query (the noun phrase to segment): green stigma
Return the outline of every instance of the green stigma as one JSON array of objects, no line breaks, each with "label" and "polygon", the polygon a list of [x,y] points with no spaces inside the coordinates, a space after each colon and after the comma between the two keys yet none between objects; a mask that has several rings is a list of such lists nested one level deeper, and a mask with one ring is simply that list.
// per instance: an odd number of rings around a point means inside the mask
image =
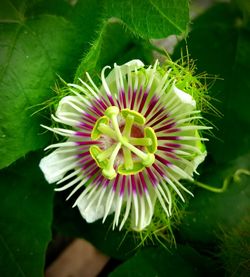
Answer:
[{"label": "green stigma", "polygon": [[141,171],[146,167],[150,167],[155,161],[155,153],[157,149],[157,138],[153,129],[149,127],[144,127],[146,120],[144,116],[133,110],[125,109],[119,110],[116,106],[112,106],[107,108],[103,116],[97,120],[92,131],[91,136],[91,140],[100,140],[103,145],[102,149],[96,145],[92,145],[89,150],[92,157],[96,163],[102,170],[103,176],[111,180],[115,178],[117,174],[126,175],[133,175]]}]

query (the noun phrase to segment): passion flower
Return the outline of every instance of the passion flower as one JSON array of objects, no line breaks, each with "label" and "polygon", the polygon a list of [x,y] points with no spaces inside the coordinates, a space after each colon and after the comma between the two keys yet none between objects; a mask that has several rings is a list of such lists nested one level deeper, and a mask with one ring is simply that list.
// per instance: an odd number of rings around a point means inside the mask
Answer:
[{"label": "passion flower", "polygon": [[66,141],[50,145],[46,149],[57,148],[53,152],[41,160],[40,167],[49,183],[57,183],[59,191],[74,187],[68,198],[72,196],[76,191],[80,191],[74,205],[78,207],[83,218],[88,222],[93,222],[101,218],[104,223],[108,215],[114,213],[113,228],[117,226],[121,229],[129,218],[132,229],[140,231],[146,228],[150,223],[154,214],[154,208],[158,200],[167,217],[171,216],[172,202],[172,195],[177,193],[184,202],[182,191],[193,194],[180,183],[180,179],[191,179],[197,167],[205,158],[206,152],[202,141],[206,140],[199,135],[199,130],[209,128],[196,123],[202,118],[196,107],[196,101],[191,95],[178,88],[178,82],[170,70],[164,71],[156,61],[153,67],[146,68],[140,60],[133,60],[121,66],[114,64],[114,68],[105,78],[105,73],[109,66],[104,67],[101,73],[101,79],[102,85],[98,88],[87,72],[85,81],[80,80],[80,84],[68,84],[68,90],[71,94],[62,98],[52,119],[63,127],[44,127],[53,132],[67,138]]}]

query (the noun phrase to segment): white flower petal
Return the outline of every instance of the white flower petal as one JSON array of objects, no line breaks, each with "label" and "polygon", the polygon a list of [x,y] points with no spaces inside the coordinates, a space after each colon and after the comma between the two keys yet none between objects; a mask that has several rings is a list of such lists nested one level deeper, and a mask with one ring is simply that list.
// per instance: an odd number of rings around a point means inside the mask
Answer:
[{"label": "white flower petal", "polygon": [[[144,67],[144,66],[143,62],[137,59],[133,60],[132,60],[118,67],[123,77],[129,72],[127,71],[133,72],[131,71],[139,70],[139,69]],[[115,87],[116,89],[116,70],[115,68],[111,70],[111,71],[105,79],[107,84],[112,92]],[[103,93],[105,91],[102,85],[102,88],[100,89]]]},{"label": "white flower petal", "polygon": [[192,106],[194,108],[196,107],[196,103],[194,99],[193,100],[192,96],[183,91],[179,89],[175,86],[173,86],[173,91],[179,99],[183,104],[187,104]]},{"label": "white flower petal", "polygon": [[174,85],[172,85],[170,89],[167,93],[167,98],[172,104],[169,110],[171,114],[176,116],[182,114],[193,111],[196,107],[196,102],[191,95],[179,89]]},{"label": "white flower petal", "polygon": [[44,176],[48,183],[54,183],[58,181],[63,178],[66,173],[76,165],[74,161],[68,159],[72,157],[72,153],[65,153],[61,151],[61,148],[58,148],[58,149],[54,151],[50,154],[49,155],[44,157],[40,162],[39,166],[42,171],[44,174]]},{"label": "white flower petal", "polygon": [[204,161],[207,155],[207,152],[206,151],[202,152],[204,153],[197,155],[190,163],[193,165],[188,167],[185,170],[186,172],[192,176],[194,171],[195,173],[197,168],[203,161]]},{"label": "white flower petal", "polygon": [[157,197],[157,196],[154,190],[153,190],[149,193],[150,192],[145,192],[145,194],[141,196],[138,196],[138,206],[139,218],[138,222],[136,222],[136,218],[135,207],[133,207],[131,215],[131,228],[136,231],[141,231],[147,227],[151,222],[154,212],[154,208]]},{"label": "white flower petal", "polygon": [[73,114],[77,115],[79,112],[79,118],[83,110],[81,109],[82,103],[79,98],[80,97],[74,96],[67,96],[63,98],[60,101],[56,112],[56,116],[60,117],[61,115],[68,114]]},{"label": "white flower petal", "polygon": [[[126,63],[125,64],[125,65],[131,67],[132,70],[135,70],[135,68],[138,69],[144,67],[144,63],[140,60],[139,59],[135,59],[130,61]],[[121,67],[122,69],[124,65],[122,65]]]},{"label": "white flower petal", "polygon": [[[77,205],[78,207],[82,217],[89,223],[95,222],[95,221],[104,217],[105,212],[105,208],[108,196],[108,191],[105,191],[105,193],[102,197],[101,203],[97,203],[99,202],[99,198],[101,195],[101,191],[93,187],[92,190],[96,190],[96,193],[95,191],[89,199],[88,196],[90,194],[85,195]],[[109,214],[113,213],[116,209],[116,201],[113,201],[113,202],[110,209],[108,214]],[[92,203],[89,202],[93,199]],[[95,194],[99,194],[98,196]]]}]

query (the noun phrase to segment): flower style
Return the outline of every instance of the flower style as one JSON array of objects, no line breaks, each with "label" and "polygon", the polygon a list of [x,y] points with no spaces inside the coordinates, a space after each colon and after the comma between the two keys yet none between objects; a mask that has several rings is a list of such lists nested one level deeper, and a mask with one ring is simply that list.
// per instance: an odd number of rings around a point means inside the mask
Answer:
[{"label": "flower style", "polygon": [[199,130],[210,128],[198,125],[197,121],[201,119],[200,111],[196,109],[196,102],[191,95],[177,88],[176,81],[169,69],[166,73],[159,65],[157,60],[153,66],[146,68],[140,60],[133,60],[121,66],[114,64],[114,68],[106,78],[105,73],[109,66],[104,67],[101,73],[102,86],[98,88],[87,72],[87,82],[80,80],[80,84],[68,84],[68,90],[73,94],[65,97],[60,101],[53,120],[70,128],[44,127],[53,132],[68,138],[65,142],[50,145],[45,149],[58,148],[41,160],[40,167],[49,183],[56,183],[61,186],[55,189],[60,191],[73,187],[68,199],[79,189],[80,193],[73,206],[78,206],[82,217],[88,222],[93,222],[101,218],[105,221],[108,215],[114,213],[113,228],[119,226],[120,231],[129,218],[132,229],[140,231],[147,227],[150,223],[154,214],[154,208],[158,200],[167,216],[171,216],[172,202],[172,194],[176,193],[184,201],[181,189],[192,195],[178,180],[183,179],[192,180],[192,176],[198,165],[205,159],[206,151],[202,141],[206,139],[200,137]]}]

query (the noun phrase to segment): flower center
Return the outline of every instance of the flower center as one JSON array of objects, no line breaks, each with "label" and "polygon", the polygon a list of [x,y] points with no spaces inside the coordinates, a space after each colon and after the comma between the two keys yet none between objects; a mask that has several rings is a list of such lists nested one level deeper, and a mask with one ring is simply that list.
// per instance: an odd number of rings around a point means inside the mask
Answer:
[{"label": "flower center", "polygon": [[116,106],[111,106],[105,110],[105,115],[97,120],[92,131],[91,136],[91,140],[101,140],[103,143],[103,150],[96,145],[92,145],[89,150],[91,155],[97,164],[102,170],[103,176],[111,180],[115,178],[118,173],[122,175],[133,175],[141,171],[146,167],[150,167],[154,163],[155,159],[154,153],[157,151],[157,138],[154,131],[151,127],[144,127],[146,120],[144,116],[133,110],[125,109],[119,110]]}]

